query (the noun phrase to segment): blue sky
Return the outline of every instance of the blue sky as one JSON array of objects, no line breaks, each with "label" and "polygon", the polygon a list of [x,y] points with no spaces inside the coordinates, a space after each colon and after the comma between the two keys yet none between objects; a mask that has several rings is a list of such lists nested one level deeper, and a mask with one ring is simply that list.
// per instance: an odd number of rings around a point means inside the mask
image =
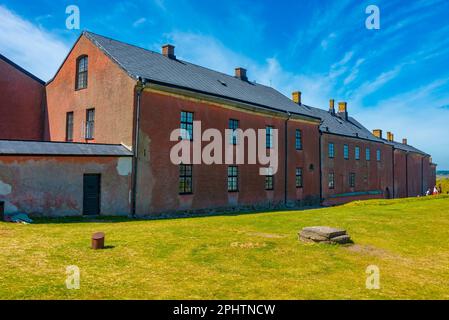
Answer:
[{"label": "blue sky", "polygon": [[[358,0],[320,1],[258,1],[148,0],[126,1],[0,1],[0,52],[45,80],[51,79],[81,30],[66,30],[66,6],[74,4],[80,8],[81,28],[160,52],[161,44],[170,43],[175,44],[178,57],[231,75],[236,66],[247,67],[249,79],[272,86],[289,96],[292,91],[302,90],[304,103],[327,109],[329,98],[348,102],[349,112],[370,129],[378,128],[394,132],[396,141],[406,137],[412,145],[432,154],[440,169],[449,169],[449,21],[447,17],[449,10],[449,0],[397,1],[362,1]],[[369,30],[365,28],[366,7],[373,4],[380,8],[380,30]]]}]

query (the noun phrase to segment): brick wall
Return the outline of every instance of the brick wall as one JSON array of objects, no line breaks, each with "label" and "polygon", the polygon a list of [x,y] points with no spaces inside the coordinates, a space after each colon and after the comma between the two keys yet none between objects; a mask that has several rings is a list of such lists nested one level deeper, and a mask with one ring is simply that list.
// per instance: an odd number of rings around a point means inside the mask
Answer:
[{"label": "brick wall", "polygon": [[34,79],[7,62],[0,58],[0,139],[23,140],[41,140],[43,135],[44,92],[44,84]]},{"label": "brick wall", "polygon": [[[323,196],[325,205],[331,205],[351,201],[356,199],[379,198],[388,197],[388,192],[392,198],[393,191],[392,170],[392,148],[384,144],[358,139],[323,133],[322,138],[322,172]],[[335,184],[334,189],[329,189],[329,173],[334,173]],[[333,143],[335,152],[333,159],[329,157],[328,147],[329,143]],[[350,187],[349,178],[349,173],[355,173],[355,187]],[[344,145],[348,145],[349,149],[349,159],[344,159]],[[360,160],[355,160],[355,146],[360,147]],[[366,149],[370,147],[370,160],[366,161]],[[377,161],[376,154],[377,150],[381,150],[381,161]]]},{"label": "brick wall", "polygon": [[[48,110],[46,132],[46,139],[52,141],[66,141],[66,112],[74,112],[74,142],[89,142],[119,144],[123,143],[128,146],[132,146],[134,117],[134,88],[136,82],[132,79],[116,64],[86,38],[82,36],[69,55],[53,81],[48,84],[47,89]],[[76,59],[83,55],[88,55],[88,85],[86,89],[75,90],[76,66]],[[84,137],[84,126],[86,119],[86,110],[95,108],[95,139],[87,141]]]},{"label": "brick wall", "polygon": [[[142,100],[141,130],[139,151],[138,214],[156,214],[182,210],[198,210],[206,208],[261,207],[275,206],[284,203],[284,132],[285,118],[275,117],[233,109],[198,99],[189,99],[169,94],[145,91]],[[249,128],[264,129],[267,124],[279,130],[279,150],[280,158],[279,169],[274,178],[274,191],[265,191],[265,177],[258,174],[260,165],[239,165],[239,192],[227,192],[227,165],[193,165],[193,195],[179,195],[179,167],[171,163],[169,156],[170,149],[176,142],[168,141],[171,131],[180,127],[180,111],[194,112],[194,120],[202,120],[202,129],[215,128],[223,132],[227,129],[229,119],[237,119],[241,129],[245,130]],[[289,166],[288,201],[295,202],[302,199],[302,204],[308,204],[319,200],[319,190],[318,123],[295,121],[289,122]],[[303,168],[304,187],[298,190],[295,185],[295,170],[297,166]],[[295,151],[295,128],[301,129],[303,133],[303,151]]]}]

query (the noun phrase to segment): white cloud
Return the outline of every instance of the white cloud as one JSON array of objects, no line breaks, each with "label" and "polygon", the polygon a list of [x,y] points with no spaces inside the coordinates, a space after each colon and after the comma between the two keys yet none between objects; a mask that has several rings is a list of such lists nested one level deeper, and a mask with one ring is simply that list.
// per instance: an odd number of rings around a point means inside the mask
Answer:
[{"label": "white cloud", "polygon": [[53,76],[67,54],[69,50],[69,46],[59,39],[47,32],[43,29],[34,25],[28,21],[13,13],[4,6],[0,6],[0,49],[2,54],[22,67],[32,73],[44,80],[48,80]]},{"label": "white cloud", "polygon": [[449,119],[449,109],[438,107],[449,103],[449,97],[444,95],[440,96],[437,94],[438,90],[444,90],[449,83],[449,79],[443,78],[435,81],[427,85],[409,92],[402,93],[390,98],[379,101],[376,105],[369,109],[359,106],[355,106],[354,111],[356,117],[367,127],[371,129],[378,128],[393,132],[397,141],[402,141],[402,138],[408,138],[409,143],[422,150],[431,153],[433,157],[439,164],[441,168],[449,168],[449,148],[441,144],[449,135],[449,128],[447,125],[447,119]]},{"label": "white cloud", "polygon": [[[178,58],[230,75],[233,75],[235,67],[243,67],[247,69],[249,79],[258,83],[274,87],[289,97],[293,91],[299,90],[303,92],[304,103],[316,106],[326,106],[328,100],[331,96],[334,78],[326,74],[315,74],[301,75],[290,72],[284,69],[276,57],[267,57],[263,63],[257,62],[245,56],[232,51],[215,38],[205,35],[193,33],[179,32],[173,32],[166,35],[169,40],[176,46],[177,50],[176,54]],[[344,56],[340,62],[345,63],[353,56],[350,52]],[[154,44],[152,48],[160,48],[160,44]]]},{"label": "white cloud", "polygon": [[138,27],[143,24],[147,21],[147,19],[142,17],[143,18],[140,18],[135,21],[134,20],[133,27]]},{"label": "white cloud", "polygon": [[[397,139],[407,137],[410,143],[423,150],[432,154],[435,160],[440,163],[440,168],[449,168],[449,162],[444,160],[449,158],[449,149],[441,146],[442,137],[449,137],[449,128],[446,123],[449,118],[449,109],[440,107],[449,105],[449,97],[443,94],[441,98],[436,96],[435,90],[440,89],[449,83],[449,79],[441,79],[421,88],[400,94],[381,101],[376,105],[368,108],[362,104],[362,99],[367,95],[376,91],[398,76],[405,65],[414,63],[406,61],[385,72],[375,75],[373,80],[362,83],[355,91],[350,101],[350,112],[369,129],[380,128],[386,131],[394,131]],[[232,74],[235,67],[240,66],[247,68],[250,79],[266,85],[270,85],[279,90],[289,97],[292,91],[302,90],[303,98],[304,103],[323,108],[327,108],[328,101],[344,83],[349,83],[354,80],[366,59],[360,58],[351,63],[355,55],[353,51],[346,52],[340,60],[332,65],[331,70],[327,73],[302,75],[285,70],[275,57],[268,57],[263,64],[250,59],[231,50],[213,37],[192,33],[174,32],[168,34],[168,38],[176,45],[178,50],[177,55],[183,59],[228,74]],[[346,75],[343,82],[339,82],[340,75]]]}]

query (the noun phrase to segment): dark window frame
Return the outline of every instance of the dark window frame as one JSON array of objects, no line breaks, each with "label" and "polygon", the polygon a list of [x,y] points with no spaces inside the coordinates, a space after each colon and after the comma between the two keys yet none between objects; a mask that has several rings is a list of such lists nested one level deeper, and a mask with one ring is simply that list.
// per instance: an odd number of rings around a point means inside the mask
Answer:
[{"label": "dark window frame", "polygon": [[295,182],[296,188],[303,188],[303,169],[299,167],[296,169],[295,175],[296,174],[295,178]]},{"label": "dark window frame", "polygon": [[334,172],[330,172],[329,174],[328,172],[328,188],[331,189],[335,189],[335,174]]},{"label": "dark window frame", "polygon": [[[85,134],[85,139],[88,140],[94,140],[95,138],[95,108],[90,108],[86,110],[86,115]],[[91,119],[90,115],[94,115],[93,116]]]},{"label": "dark window frame", "polygon": [[295,149],[299,151],[299,150],[303,150],[303,143],[302,134],[302,130],[298,129],[296,129],[295,134]]},{"label": "dark window frame", "polygon": [[334,159],[335,157],[335,144],[331,142],[329,143],[328,144],[328,154],[329,158]]},{"label": "dark window frame", "polygon": [[382,150],[378,149],[376,151],[376,158],[377,162],[381,162],[381,151]]},{"label": "dark window frame", "polygon": [[360,160],[360,152],[361,150],[359,146],[356,146],[355,149],[355,160]]},{"label": "dark window frame", "polygon": [[239,181],[238,174],[239,174],[238,170],[238,166],[228,166],[227,170],[228,182],[228,192],[239,192]]},{"label": "dark window frame", "polygon": [[76,91],[80,90],[87,89],[88,85],[88,62],[89,60],[87,55],[82,55],[77,58],[76,63],[76,70],[75,89]]},{"label": "dark window frame", "polygon": [[274,127],[270,125],[267,125],[265,129],[266,133],[266,149],[272,149],[273,147],[274,142],[273,139],[273,133]]},{"label": "dark window frame", "polygon": [[193,165],[189,164],[188,165],[184,164],[180,164],[179,167],[179,182],[178,191],[180,195],[186,195],[193,194]]},{"label": "dark window frame", "polygon": [[365,153],[365,157],[366,161],[371,161],[371,152],[370,148],[366,148]]},{"label": "dark window frame", "polygon": [[74,119],[74,112],[72,111],[66,113],[66,141],[68,142],[72,142],[73,140]]},{"label": "dark window frame", "polygon": [[236,134],[236,130],[239,129],[239,120],[235,119],[229,119],[228,124],[230,130],[232,130],[230,142],[230,144],[235,145],[237,145],[239,141],[238,142],[238,137]]},{"label": "dark window frame", "polygon": [[267,175],[265,175],[265,189],[266,191],[270,191],[274,190],[274,175],[272,173],[272,168],[268,168],[267,171],[268,169]]},{"label": "dark window frame", "polygon": [[344,158],[345,160],[349,160],[349,145],[345,144],[344,143],[343,149],[344,153],[343,151]]},{"label": "dark window frame", "polygon": [[355,188],[356,186],[356,174],[354,173],[350,173],[349,176],[349,187],[351,188]]},{"label": "dark window frame", "polygon": [[187,131],[189,135],[189,139],[181,134],[180,139],[183,140],[188,140],[193,141],[193,128],[194,116],[194,112],[193,112],[182,110],[181,113],[180,125],[180,129],[183,129]]}]

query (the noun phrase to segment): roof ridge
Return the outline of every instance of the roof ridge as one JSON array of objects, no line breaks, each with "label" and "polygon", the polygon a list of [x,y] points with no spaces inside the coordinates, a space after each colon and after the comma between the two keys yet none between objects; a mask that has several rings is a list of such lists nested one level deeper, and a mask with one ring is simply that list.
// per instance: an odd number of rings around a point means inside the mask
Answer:
[{"label": "roof ridge", "polygon": [[44,81],[30,72],[25,69],[11,60],[7,58],[7,57],[0,53],[0,59],[4,61],[19,71],[41,84],[45,85],[45,81]]},{"label": "roof ridge", "polygon": [[[97,33],[85,30],[81,34],[87,35],[91,34],[92,35],[97,36],[126,45],[130,46],[164,57],[162,53],[149,49],[130,43],[99,34]],[[210,71],[221,74],[225,76],[233,79],[240,80],[234,76],[230,74],[207,67],[188,61],[180,59],[175,59],[178,61],[189,64],[193,66],[201,68]],[[241,81],[256,85],[261,86],[275,90],[282,94],[282,93],[275,88],[258,82],[254,80],[255,81],[247,81],[241,80]],[[97,45],[103,48],[103,50],[108,51],[99,44]]]}]

